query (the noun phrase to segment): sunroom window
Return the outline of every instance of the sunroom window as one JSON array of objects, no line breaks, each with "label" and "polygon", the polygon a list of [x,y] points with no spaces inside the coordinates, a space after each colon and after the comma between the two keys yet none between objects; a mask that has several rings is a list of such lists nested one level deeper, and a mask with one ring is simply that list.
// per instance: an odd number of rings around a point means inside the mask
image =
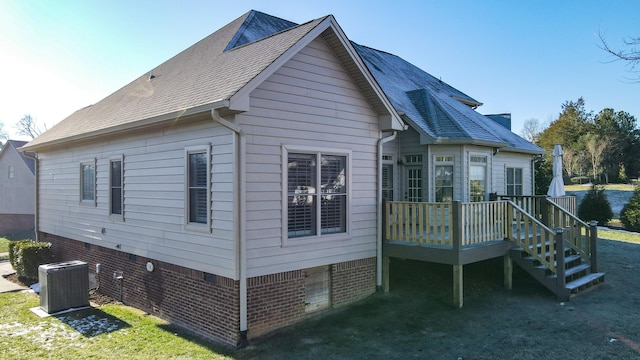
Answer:
[{"label": "sunroom window", "polygon": [[522,168],[512,168],[510,167],[506,169],[507,174],[506,175],[506,185],[507,195],[512,196],[517,196],[523,194],[523,172]]}]

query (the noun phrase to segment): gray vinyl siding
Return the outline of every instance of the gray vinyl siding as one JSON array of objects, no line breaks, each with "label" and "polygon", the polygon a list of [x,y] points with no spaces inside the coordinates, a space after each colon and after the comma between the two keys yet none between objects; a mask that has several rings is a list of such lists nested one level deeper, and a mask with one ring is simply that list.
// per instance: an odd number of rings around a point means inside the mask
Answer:
[{"label": "gray vinyl siding", "polygon": [[492,192],[496,192],[499,194],[506,194],[506,167],[518,168],[522,168],[523,172],[523,195],[533,195],[532,182],[533,173],[532,172],[531,155],[515,153],[499,152],[493,159],[493,187]]},{"label": "gray vinyl siding", "polygon": [[[109,248],[119,247],[122,251],[236,279],[237,275],[235,259],[233,190],[234,148],[234,135],[227,129],[215,124],[211,119],[169,130],[149,132],[143,135],[121,137],[116,141],[107,141],[61,151],[40,153],[40,210],[39,225],[41,231]],[[185,230],[185,147],[211,145],[211,223],[212,233]],[[109,160],[123,155],[124,175],[124,220],[110,217],[109,212]],[[79,162],[96,159],[96,206],[79,205]]]},{"label": "gray vinyl siding", "polygon": [[[307,268],[358,259],[374,257],[376,252],[377,143],[379,136],[378,117],[325,43],[317,38],[297,54],[251,93],[251,111],[235,116],[246,135],[247,185],[246,189],[247,207],[247,276],[251,277],[296,269]],[[283,219],[282,214],[284,185],[282,180],[283,146],[298,146],[313,147],[330,151],[336,149],[349,151],[351,155],[351,183],[348,221],[350,230],[347,236],[325,236],[293,242],[283,238]]]},{"label": "gray vinyl siding", "polygon": [[[6,148],[0,154],[0,214],[35,214],[35,203],[34,199],[35,191],[35,177],[15,148],[10,144],[5,144]],[[9,177],[9,166],[13,166],[14,170],[14,176],[11,180]]]}]

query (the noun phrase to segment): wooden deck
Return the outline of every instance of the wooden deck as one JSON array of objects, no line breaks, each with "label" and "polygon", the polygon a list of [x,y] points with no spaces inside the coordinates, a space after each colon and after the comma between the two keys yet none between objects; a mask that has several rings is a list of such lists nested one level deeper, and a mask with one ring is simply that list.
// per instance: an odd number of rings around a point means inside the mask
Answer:
[{"label": "wooden deck", "polygon": [[[558,265],[564,263],[563,250],[556,256],[556,248],[568,248],[591,263],[594,271],[597,266],[594,243],[596,227],[585,223],[575,217],[576,204],[575,197],[550,198],[533,196],[499,197],[497,201],[466,203],[458,202],[438,203],[386,202],[384,206],[385,215],[383,248],[384,264],[388,264],[388,258],[393,257],[447,264],[454,266],[454,306],[462,307],[462,270],[464,265],[503,256],[505,260],[505,286],[510,288],[512,264],[508,254],[511,249],[518,248],[526,252],[537,262],[559,276],[563,276],[564,268]],[[388,266],[383,266],[383,288],[388,292]]]}]

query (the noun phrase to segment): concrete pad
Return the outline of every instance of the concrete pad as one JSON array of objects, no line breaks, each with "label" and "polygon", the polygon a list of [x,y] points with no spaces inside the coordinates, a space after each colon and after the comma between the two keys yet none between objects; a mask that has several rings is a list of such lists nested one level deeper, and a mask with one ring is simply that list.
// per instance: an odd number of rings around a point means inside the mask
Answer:
[{"label": "concrete pad", "polygon": [[0,293],[19,291],[27,289],[27,288],[16,284],[10,281],[5,279],[5,276],[15,273],[15,272],[11,265],[9,261],[0,261]]}]

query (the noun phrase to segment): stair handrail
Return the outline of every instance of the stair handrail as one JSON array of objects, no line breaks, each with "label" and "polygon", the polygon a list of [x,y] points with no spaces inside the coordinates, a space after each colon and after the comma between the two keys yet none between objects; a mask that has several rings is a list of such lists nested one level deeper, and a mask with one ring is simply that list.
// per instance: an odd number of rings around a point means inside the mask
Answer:
[{"label": "stair handrail", "polygon": [[[506,230],[505,228],[506,239],[514,243],[522,248],[527,253],[547,268],[553,273],[557,273],[556,264],[556,231],[548,227],[511,200],[503,200],[508,208],[504,215],[510,217],[505,222]],[[549,250],[547,255],[546,249],[547,245]]]},{"label": "stair handrail", "polygon": [[558,228],[563,228],[564,232],[563,241],[565,246],[569,246],[572,249],[585,260],[593,262],[595,258],[594,253],[596,250],[595,241],[591,240],[597,238],[597,223],[588,224],[566,209],[558,204],[550,198],[545,199],[550,205],[547,210],[549,213],[549,227]]}]

